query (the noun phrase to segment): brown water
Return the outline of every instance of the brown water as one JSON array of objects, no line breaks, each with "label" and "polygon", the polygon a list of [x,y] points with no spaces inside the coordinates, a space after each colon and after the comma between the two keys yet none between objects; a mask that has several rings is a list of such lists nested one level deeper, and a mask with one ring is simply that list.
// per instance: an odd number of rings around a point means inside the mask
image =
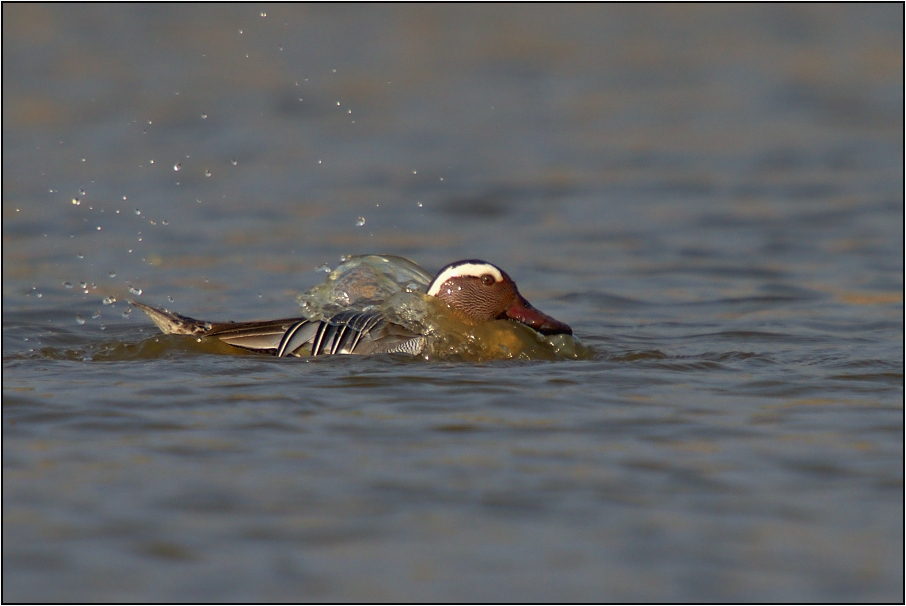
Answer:
[{"label": "brown water", "polygon": [[[431,6],[3,5],[3,599],[7,601],[377,601],[901,601],[903,597],[903,6]],[[537,307],[572,326],[591,360],[434,362],[395,356],[276,360],[158,333],[148,319],[124,304],[131,297],[211,321],[275,318],[298,314],[297,297],[349,253],[406,255],[432,271],[457,258],[484,258],[504,268]]]}]

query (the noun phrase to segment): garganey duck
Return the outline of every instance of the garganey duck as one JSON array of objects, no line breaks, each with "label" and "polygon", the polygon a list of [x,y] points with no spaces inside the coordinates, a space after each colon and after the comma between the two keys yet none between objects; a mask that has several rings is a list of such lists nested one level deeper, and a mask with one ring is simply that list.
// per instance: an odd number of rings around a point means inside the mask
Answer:
[{"label": "garganey duck", "polygon": [[535,309],[519,292],[513,279],[499,267],[481,260],[463,260],[446,265],[433,277],[410,260],[391,255],[365,255],[351,257],[330,274],[325,282],[298,298],[306,316],[274,320],[245,322],[205,322],[136,302],[131,303],[147,314],[164,333],[214,337],[232,346],[280,357],[345,354],[405,353],[415,355],[424,354],[436,340],[443,341],[443,331],[451,325],[478,327],[499,320],[515,321],[532,329],[537,337],[573,334],[569,326]]}]

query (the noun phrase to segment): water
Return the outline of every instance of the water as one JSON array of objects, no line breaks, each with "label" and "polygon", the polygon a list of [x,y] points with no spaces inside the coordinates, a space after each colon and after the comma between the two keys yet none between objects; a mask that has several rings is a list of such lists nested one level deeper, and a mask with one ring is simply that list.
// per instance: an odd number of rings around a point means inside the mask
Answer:
[{"label": "water", "polygon": [[[377,601],[901,601],[903,597],[903,9],[895,5],[691,7],[680,6],[454,7],[268,6],[162,6],[4,5],[3,272],[3,600],[7,601]],[[209,321],[275,318],[299,314],[296,298],[348,254],[402,254],[432,271],[456,259],[483,258],[505,268],[531,303],[570,326],[593,352],[589,360],[430,362],[400,356],[272,359],[160,333],[142,313],[126,313],[131,297]]]}]

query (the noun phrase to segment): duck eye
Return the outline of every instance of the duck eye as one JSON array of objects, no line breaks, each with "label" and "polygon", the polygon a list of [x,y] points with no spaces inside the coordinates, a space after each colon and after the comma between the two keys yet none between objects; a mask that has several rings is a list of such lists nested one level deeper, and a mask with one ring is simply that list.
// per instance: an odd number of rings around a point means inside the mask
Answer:
[{"label": "duck eye", "polygon": [[493,276],[489,274],[485,274],[481,276],[481,280],[484,285],[488,285],[489,286],[495,283],[495,280]]}]

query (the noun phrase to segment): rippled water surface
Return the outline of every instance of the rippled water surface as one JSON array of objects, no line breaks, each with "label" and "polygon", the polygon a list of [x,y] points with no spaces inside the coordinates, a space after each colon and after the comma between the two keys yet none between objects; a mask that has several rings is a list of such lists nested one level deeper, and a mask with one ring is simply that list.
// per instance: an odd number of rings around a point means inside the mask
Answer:
[{"label": "rippled water surface", "polygon": [[[3,5],[3,600],[8,601],[538,601],[902,601],[903,597],[903,6],[431,6]],[[159,332],[125,301],[132,298],[210,321],[297,316],[296,298],[348,254],[405,255],[433,272],[454,259],[483,258],[505,268],[536,307],[571,325],[590,355],[578,360],[429,361],[400,356],[275,359]]]}]

